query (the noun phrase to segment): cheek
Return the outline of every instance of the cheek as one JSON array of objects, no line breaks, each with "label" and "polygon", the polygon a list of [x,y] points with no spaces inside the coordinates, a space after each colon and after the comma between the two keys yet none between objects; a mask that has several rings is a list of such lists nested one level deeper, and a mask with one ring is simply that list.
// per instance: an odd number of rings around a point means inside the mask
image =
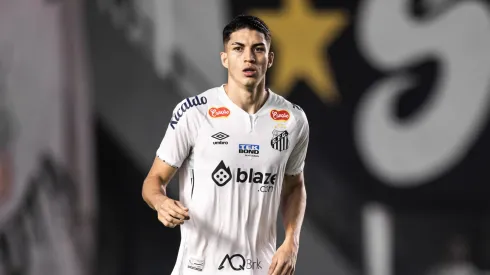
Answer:
[{"label": "cheek", "polygon": [[268,68],[268,62],[263,62],[265,63],[262,63],[260,67],[261,67],[263,71],[266,71]]},{"label": "cheek", "polygon": [[264,58],[266,57],[260,59],[260,63],[261,67],[266,68],[268,65],[268,58]]},{"label": "cheek", "polygon": [[234,70],[234,71],[240,69],[238,65],[238,63],[236,59],[229,59],[228,62],[229,69]]}]

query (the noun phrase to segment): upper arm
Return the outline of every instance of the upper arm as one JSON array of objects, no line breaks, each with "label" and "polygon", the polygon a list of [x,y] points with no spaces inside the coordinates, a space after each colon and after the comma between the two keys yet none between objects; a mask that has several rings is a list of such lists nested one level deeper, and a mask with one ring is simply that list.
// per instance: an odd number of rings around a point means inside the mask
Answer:
[{"label": "upper arm", "polygon": [[158,176],[164,183],[168,183],[175,174],[178,169],[189,155],[194,145],[198,131],[199,121],[198,117],[199,113],[195,106],[189,107],[188,100],[182,100],[174,109],[172,116],[160,145],[156,152],[156,156],[148,176]]},{"label": "upper arm", "polygon": [[297,187],[301,187],[304,186],[304,175],[303,171],[305,163],[305,158],[306,158],[309,140],[309,125],[305,115],[302,111],[298,113],[299,117],[297,126],[298,130],[297,141],[289,157],[286,167],[285,174],[283,182],[283,194],[287,195],[293,190]]},{"label": "upper arm", "polygon": [[175,168],[179,168],[188,156],[193,148],[198,131],[199,125],[199,113],[195,106],[189,107],[185,99],[176,106],[163,139],[156,153],[156,156],[167,164]]},{"label": "upper arm", "polygon": [[285,194],[287,194],[293,189],[297,187],[304,186],[304,176],[303,172],[300,172],[300,173],[293,175],[285,175],[284,179],[283,188]]},{"label": "upper arm", "polygon": [[167,184],[173,177],[179,168],[174,167],[163,161],[158,157],[155,157],[154,161],[148,174],[148,177],[157,177],[164,183],[162,184]]},{"label": "upper arm", "polygon": [[286,176],[295,176],[301,173],[302,174],[304,168],[307,152],[309,140],[309,127],[308,122],[306,116],[303,112],[298,113],[299,117],[297,123],[298,130],[297,141],[290,155],[287,163],[285,172]]}]

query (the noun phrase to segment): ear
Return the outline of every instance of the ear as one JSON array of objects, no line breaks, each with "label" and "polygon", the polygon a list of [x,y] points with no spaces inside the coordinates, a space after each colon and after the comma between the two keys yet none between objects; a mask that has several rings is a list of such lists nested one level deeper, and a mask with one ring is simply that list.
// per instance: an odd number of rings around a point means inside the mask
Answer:
[{"label": "ear", "polygon": [[268,64],[268,68],[272,67],[274,58],[274,52],[270,51],[272,52],[269,52]]},{"label": "ear", "polygon": [[228,57],[226,52],[221,52],[220,55],[222,65],[227,69],[228,69]]}]

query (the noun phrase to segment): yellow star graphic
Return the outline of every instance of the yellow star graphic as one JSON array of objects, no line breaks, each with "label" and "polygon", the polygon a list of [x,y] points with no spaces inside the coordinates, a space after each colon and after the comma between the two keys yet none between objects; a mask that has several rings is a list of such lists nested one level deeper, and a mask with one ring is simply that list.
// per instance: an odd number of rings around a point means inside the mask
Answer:
[{"label": "yellow star graphic", "polygon": [[311,5],[310,0],[283,0],[284,6],[282,10],[255,10],[250,13],[265,21],[272,33],[274,47],[279,51],[275,58],[277,64],[271,72],[271,78],[274,91],[285,96],[289,94],[292,87],[298,80],[303,79],[323,101],[330,102],[336,101],[339,96],[328,57],[324,55],[324,45],[331,45],[340,34],[341,30],[347,26],[347,15],[341,10],[317,11]]}]

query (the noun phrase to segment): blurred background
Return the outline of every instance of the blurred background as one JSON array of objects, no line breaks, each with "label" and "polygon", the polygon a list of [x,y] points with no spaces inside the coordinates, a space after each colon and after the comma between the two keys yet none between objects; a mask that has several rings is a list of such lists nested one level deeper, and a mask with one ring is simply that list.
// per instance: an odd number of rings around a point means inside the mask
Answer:
[{"label": "blurred background", "polygon": [[[121,0],[0,0],[0,274],[107,275],[137,275],[170,274],[175,262],[180,238],[180,230],[164,228],[141,198],[141,186],[165,132],[173,107],[181,100],[226,82],[226,71],[220,64],[219,53],[222,49],[222,28],[235,16],[243,13],[260,16],[271,28],[276,59],[268,77],[268,86],[305,110],[310,122],[310,144],[305,171],[308,199],[296,274],[373,275],[485,275],[490,268],[490,175],[488,166],[490,162],[490,1],[415,0]],[[177,181],[169,185],[171,195],[178,199]]]}]

